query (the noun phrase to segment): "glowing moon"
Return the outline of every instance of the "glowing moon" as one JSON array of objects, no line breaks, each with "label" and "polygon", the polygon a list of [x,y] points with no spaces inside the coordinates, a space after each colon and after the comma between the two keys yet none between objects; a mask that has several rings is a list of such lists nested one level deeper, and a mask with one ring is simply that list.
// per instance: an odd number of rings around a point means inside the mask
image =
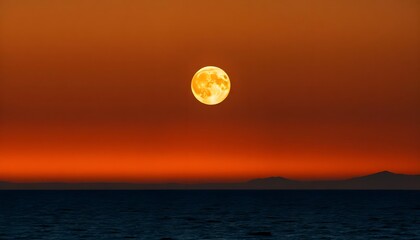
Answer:
[{"label": "glowing moon", "polygon": [[192,92],[196,99],[202,103],[209,105],[214,105],[222,102],[228,96],[231,87],[230,80],[227,74],[221,69],[217,67],[211,66],[206,67],[202,68],[196,72],[192,79],[191,86]]}]

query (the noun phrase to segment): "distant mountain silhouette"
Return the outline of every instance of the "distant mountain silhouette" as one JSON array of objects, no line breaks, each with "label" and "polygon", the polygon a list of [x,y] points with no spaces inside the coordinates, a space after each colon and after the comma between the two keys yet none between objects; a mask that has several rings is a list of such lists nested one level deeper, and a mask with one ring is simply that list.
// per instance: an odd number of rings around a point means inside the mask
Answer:
[{"label": "distant mountain silhouette", "polygon": [[350,179],[344,182],[344,186],[347,186],[348,188],[369,189],[375,188],[378,189],[420,189],[420,175],[412,175],[398,174],[387,171],[383,171],[377,173],[365,176]]},{"label": "distant mountain silhouette", "polygon": [[249,187],[264,188],[275,188],[279,186],[285,186],[289,185],[293,183],[297,183],[297,181],[292,180],[281,177],[270,177],[268,178],[263,178],[253,179],[245,183],[244,184],[244,185]]},{"label": "distant mountain silhouette", "polygon": [[23,189],[31,190],[42,189],[49,190],[56,189],[60,190],[95,189],[99,190],[103,189],[108,190],[153,190],[166,189],[170,190],[209,189],[255,190],[298,189],[355,189],[366,190],[370,189],[403,190],[420,190],[420,175],[412,175],[398,174],[387,171],[384,171],[365,176],[357,177],[345,180],[315,181],[300,181],[288,179],[281,177],[274,177],[255,179],[246,182],[234,183],[218,183],[196,184],[179,184],[175,183],[159,184],[125,183],[62,183],[58,182],[42,183],[22,183],[0,182],[0,190],[18,190]]}]

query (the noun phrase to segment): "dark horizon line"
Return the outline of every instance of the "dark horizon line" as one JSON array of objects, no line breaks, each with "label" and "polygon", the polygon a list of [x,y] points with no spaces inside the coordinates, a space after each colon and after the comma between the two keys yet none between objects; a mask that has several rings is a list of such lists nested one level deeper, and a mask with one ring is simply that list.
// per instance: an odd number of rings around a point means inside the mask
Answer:
[{"label": "dark horizon line", "polygon": [[217,182],[200,182],[194,183],[172,182],[144,182],[122,181],[26,181],[22,182],[18,181],[12,181],[4,180],[0,179],[0,183],[7,184],[69,184],[67,185],[76,184],[116,184],[139,185],[167,185],[165,184],[174,185],[195,185],[218,184],[237,184],[246,183],[254,181],[276,179],[282,179],[286,181],[290,181],[303,183],[324,182],[337,182],[350,180],[364,177],[373,176],[379,174],[384,174],[406,176],[420,176],[420,173],[416,174],[408,174],[392,172],[387,170],[376,172],[370,174],[362,175],[357,175],[350,177],[342,179],[324,179],[304,180],[288,178],[280,176],[273,176],[254,178],[242,181],[225,182],[221,181]]}]

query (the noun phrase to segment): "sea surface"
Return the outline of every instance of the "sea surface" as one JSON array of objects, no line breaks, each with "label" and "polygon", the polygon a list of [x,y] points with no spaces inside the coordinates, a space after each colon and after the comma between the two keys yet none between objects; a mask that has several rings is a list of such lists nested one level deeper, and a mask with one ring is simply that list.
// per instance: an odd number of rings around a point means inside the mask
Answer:
[{"label": "sea surface", "polygon": [[168,190],[170,191],[0,191],[0,239],[163,239],[289,239],[420,239],[420,191],[243,191],[218,191],[212,190],[200,191],[196,190],[186,191]]}]

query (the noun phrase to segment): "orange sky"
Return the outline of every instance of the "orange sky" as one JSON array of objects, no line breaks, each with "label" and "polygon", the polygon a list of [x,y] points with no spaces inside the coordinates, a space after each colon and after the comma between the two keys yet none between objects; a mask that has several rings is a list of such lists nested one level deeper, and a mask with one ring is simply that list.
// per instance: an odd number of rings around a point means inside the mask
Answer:
[{"label": "orange sky", "polygon": [[[300,179],[320,179],[343,178],[385,170],[420,175],[420,3],[416,1],[197,1],[66,0],[24,1],[2,0],[0,4],[0,180],[19,181],[90,181],[181,182],[236,181],[257,177],[278,176]],[[225,70],[231,78],[232,89],[227,99],[221,105],[207,106],[196,101],[190,90],[190,81],[196,70],[207,65],[215,65]]]}]

